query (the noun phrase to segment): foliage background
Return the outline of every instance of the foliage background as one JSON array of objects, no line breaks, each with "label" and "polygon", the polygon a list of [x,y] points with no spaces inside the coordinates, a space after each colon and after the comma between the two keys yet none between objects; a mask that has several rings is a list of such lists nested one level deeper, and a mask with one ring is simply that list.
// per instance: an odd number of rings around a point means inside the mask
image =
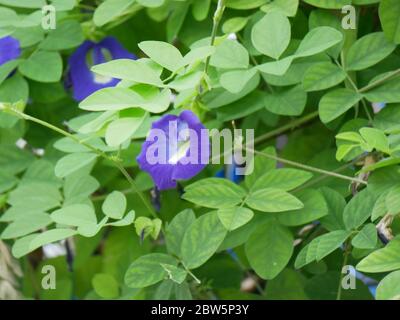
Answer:
[{"label": "foliage background", "polygon": [[[400,295],[399,189],[400,69],[398,45],[400,41],[400,2],[396,0],[225,0],[164,0],[48,1],[57,8],[57,29],[49,32],[40,28],[43,0],[0,0],[0,37],[11,35],[20,41],[23,51],[19,59],[0,66],[0,204],[0,298],[77,299],[371,299],[398,299]],[[151,123],[164,113],[178,114],[183,109],[192,109],[208,128],[250,128],[256,131],[255,172],[241,181],[221,165],[210,165],[194,179],[182,182],[179,189],[161,192],[159,210],[151,201],[153,183],[147,174],[139,170],[135,160]],[[118,87],[99,91],[78,104],[64,84],[68,71],[68,58],[85,39],[98,41],[107,35],[115,36],[129,51],[139,56],[141,62],[114,61],[92,68],[97,74],[123,79]],[[350,264],[358,270],[356,290],[341,290],[342,268]],[[41,285],[44,265],[53,265],[57,273],[56,290],[44,290]],[[348,4],[355,5],[356,29],[343,30],[341,9]],[[121,119],[130,125],[121,127]]]}]

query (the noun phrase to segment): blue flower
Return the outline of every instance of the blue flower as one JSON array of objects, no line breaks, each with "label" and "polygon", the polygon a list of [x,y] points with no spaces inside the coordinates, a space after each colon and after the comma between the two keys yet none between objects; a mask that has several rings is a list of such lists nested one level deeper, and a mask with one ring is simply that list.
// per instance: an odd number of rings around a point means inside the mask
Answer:
[{"label": "blue flower", "polygon": [[76,101],[81,101],[99,89],[116,86],[120,80],[118,79],[101,76],[99,76],[89,70],[92,66],[116,59],[138,59],[135,55],[126,50],[114,37],[106,37],[101,42],[97,43],[87,40],[72,54],[69,60],[69,80],[73,90],[73,96]]},{"label": "blue flower", "polygon": [[177,184],[177,180],[184,180],[192,178],[202,171],[209,161],[210,149],[209,135],[207,130],[194,113],[188,110],[184,110],[179,116],[173,115],[165,115],[159,120],[154,122],[147,138],[142,147],[141,152],[137,158],[140,169],[149,173],[159,190],[163,190],[175,188]]},{"label": "blue flower", "polygon": [[20,44],[19,40],[16,39],[11,36],[7,36],[0,39],[0,66],[8,62],[16,59],[20,57],[21,51]]}]

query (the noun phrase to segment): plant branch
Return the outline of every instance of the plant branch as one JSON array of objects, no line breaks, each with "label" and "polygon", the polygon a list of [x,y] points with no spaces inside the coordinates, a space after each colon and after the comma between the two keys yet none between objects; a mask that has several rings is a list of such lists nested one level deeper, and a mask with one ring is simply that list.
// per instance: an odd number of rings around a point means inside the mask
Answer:
[{"label": "plant branch", "polygon": [[121,172],[130,184],[133,190],[140,198],[143,202],[149,212],[153,217],[158,218],[157,214],[152,208],[148,200],[139,189],[133,179],[120,162],[112,156],[107,155],[106,153],[81,140],[72,134],[47,122],[29,115],[28,115],[21,111],[11,107],[8,107],[4,105],[0,105],[0,110],[4,110],[21,118],[25,120],[33,122],[45,127],[62,135],[71,139],[81,145],[87,148],[101,157],[112,162],[117,169]]}]

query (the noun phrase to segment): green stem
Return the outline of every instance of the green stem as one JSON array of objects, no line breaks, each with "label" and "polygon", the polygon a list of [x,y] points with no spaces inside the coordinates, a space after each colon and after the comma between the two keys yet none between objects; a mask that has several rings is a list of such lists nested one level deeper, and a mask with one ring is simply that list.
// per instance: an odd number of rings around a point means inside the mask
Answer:
[{"label": "green stem", "polygon": [[250,152],[263,156],[270,159],[278,161],[282,163],[290,165],[294,167],[297,167],[304,170],[334,177],[341,179],[359,183],[362,184],[367,185],[367,182],[364,181],[360,179],[347,176],[333,172],[306,165],[300,163],[285,159],[272,155],[265,153],[246,147],[245,149]]},{"label": "green stem", "polygon": [[[225,1],[227,0],[219,0],[218,3],[217,8],[214,15],[213,22],[213,27],[211,37],[210,45],[213,46],[215,45],[215,42],[219,26],[222,19],[225,8]],[[211,57],[210,55],[206,60],[205,64],[204,73],[207,75]]]},{"label": "green stem", "polygon": [[79,139],[76,136],[47,122],[31,116],[24,113],[14,108],[8,108],[3,106],[0,110],[4,109],[21,118],[25,120],[33,122],[45,127],[62,135],[71,139],[81,145],[87,148],[101,157],[112,162],[117,169],[121,172],[130,184],[135,193],[138,195],[143,202],[149,212],[153,217],[158,218],[157,214],[152,207],[148,200],[139,189],[133,179],[120,162],[113,157],[108,155],[102,151]]},{"label": "green stem", "polygon": [[336,300],[341,300],[342,290],[342,283],[344,275],[342,271],[343,271],[343,267],[347,265],[349,256],[351,249],[351,244],[350,240],[347,240],[345,244],[344,253],[344,257],[343,261],[342,268],[340,271],[340,277],[339,282],[337,295]]}]

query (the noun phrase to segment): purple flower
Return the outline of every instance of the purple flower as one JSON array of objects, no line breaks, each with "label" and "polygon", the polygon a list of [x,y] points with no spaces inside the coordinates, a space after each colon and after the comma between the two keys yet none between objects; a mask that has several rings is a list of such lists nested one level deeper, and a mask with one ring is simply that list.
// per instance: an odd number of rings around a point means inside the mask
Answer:
[{"label": "purple flower", "polygon": [[[16,39],[10,36],[7,36],[0,39],[0,66],[8,62],[16,59],[20,57],[21,51],[20,44],[19,40]],[[9,73],[11,74],[14,72],[12,71]]]},{"label": "purple flower", "polygon": [[73,95],[75,100],[81,101],[99,89],[116,86],[120,80],[118,79],[101,76],[99,76],[89,70],[92,66],[116,59],[138,59],[135,55],[126,50],[114,37],[106,37],[101,42],[97,43],[87,40],[72,54],[69,60],[69,65],[70,69],[69,74],[69,81],[73,88]]},{"label": "purple flower", "polygon": [[190,179],[202,171],[209,161],[210,149],[209,135],[207,130],[193,112],[187,110],[182,112],[179,116],[171,115],[165,115],[159,120],[154,122],[147,138],[137,159],[140,168],[150,174],[159,190],[171,189],[176,187],[176,181],[181,180]]}]

